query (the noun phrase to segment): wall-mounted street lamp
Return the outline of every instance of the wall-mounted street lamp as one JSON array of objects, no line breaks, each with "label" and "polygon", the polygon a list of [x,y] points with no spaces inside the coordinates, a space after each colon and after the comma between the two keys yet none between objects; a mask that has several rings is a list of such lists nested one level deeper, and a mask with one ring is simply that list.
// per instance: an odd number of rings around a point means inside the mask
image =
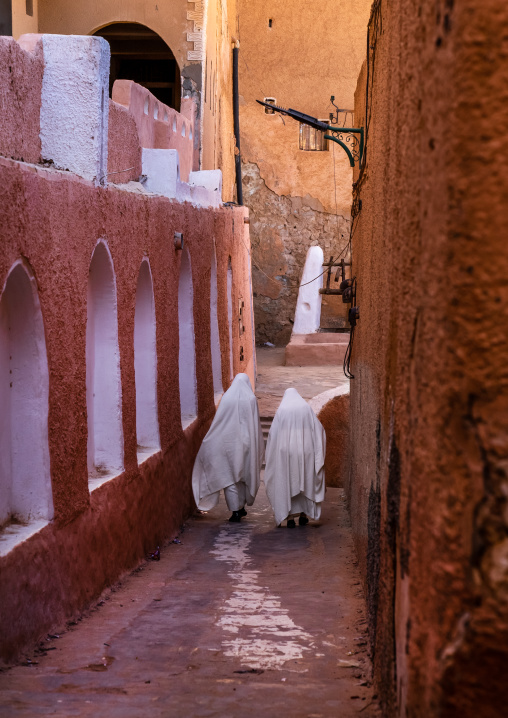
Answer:
[{"label": "wall-mounted street lamp", "polygon": [[274,111],[292,118],[303,124],[325,133],[324,139],[333,141],[340,145],[347,154],[351,167],[355,166],[356,161],[358,165],[362,162],[364,143],[364,128],[355,128],[339,127],[330,125],[326,122],[292,109],[283,108],[271,103],[267,103],[263,101],[257,100],[258,103]]}]

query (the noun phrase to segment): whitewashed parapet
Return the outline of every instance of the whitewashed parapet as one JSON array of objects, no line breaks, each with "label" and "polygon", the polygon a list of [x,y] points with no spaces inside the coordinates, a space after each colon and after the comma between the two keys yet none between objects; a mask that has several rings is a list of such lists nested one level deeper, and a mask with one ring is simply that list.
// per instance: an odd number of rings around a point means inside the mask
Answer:
[{"label": "whitewashed parapet", "polygon": [[170,198],[177,198],[177,186],[180,180],[179,161],[178,151],[173,149],[159,149],[143,148],[142,153],[142,173],[146,178],[144,183],[145,189],[156,194],[160,194]]},{"label": "whitewashed parapet", "polygon": [[45,66],[43,78],[41,104],[41,141],[42,159],[54,162],[55,167],[70,171],[97,184],[106,184],[107,163],[109,106],[108,93],[110,62],[110,46],[102,37],[63,35],[43,35],[42,40]]},{"label": "whitewashed parapet", "polygon": [[189,183],[180,181],[179,157],[177,150],[167,149],[153,149],[143,148],[142,153],[142,173],[146,178],[144,185],[146,190],[182,202],[187,201],[198,207],[220,207],[222,203],[222,172],[218,170],[200,171],[190,173]]}]

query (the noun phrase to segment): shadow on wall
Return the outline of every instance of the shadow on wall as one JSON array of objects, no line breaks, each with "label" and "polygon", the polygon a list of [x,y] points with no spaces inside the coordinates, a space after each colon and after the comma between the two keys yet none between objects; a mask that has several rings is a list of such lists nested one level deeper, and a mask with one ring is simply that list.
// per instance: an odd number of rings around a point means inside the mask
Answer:
[{"label": "shadow on wall", "polygon": [[179,341],[179,375],[181,416],[182,426],[185,430],[197,417],[197,393],[196,370],[195,343],[193,304],[193,288],[191,262],[188,250],[184,247],[181,258],[178,297]]},{"label": "shadow on wall", "polygon": [[87,304],[87,334],[86,338],[87,372],[88,458],[89,486],[91,491],[106,479],[111,478],[123,471],[123,437],[117,308],[116,286],[113,265],[109,250],[104,242],[100,241],[95,248],[90,265]]},{"label": "shadow on wall", "polygon": [[134,352],[136,399],[136,429],[138,462],[160,449],[160,442],[157,397],[157,364],[156,341],[156,323],[152,276],[149,261],[146,257],[142,262],[138,277],[134,327]]},{"label": "shadow on wall", "polygon": [[223,393],[222,378],[222,368],[219,333],[218,318],[217,264],[215,244],[214,242],[213,255],[211,265],[210,305],[211,350],[214,395]]},{"label": "shadow on wall", "polygon": [[229,333],[230,361],[230,378],[233,379],[233,328],[232,324],[233,318],[233,273],[232,271],[231,256],[228,260],[227,277],[227,302]]}]

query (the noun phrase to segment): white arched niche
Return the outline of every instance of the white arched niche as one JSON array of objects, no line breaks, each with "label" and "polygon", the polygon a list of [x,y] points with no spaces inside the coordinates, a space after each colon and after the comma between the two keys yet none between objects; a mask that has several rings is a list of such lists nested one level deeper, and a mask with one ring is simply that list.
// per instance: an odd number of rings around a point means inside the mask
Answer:
[{"label": "white arched niche", "polygon": [[116,285],[112,259],[109,250],[104,242],[100,241],[95,248],[90,265],[88,286],[86,344],[86,373],[88,432],[88,457],[89,489],[93,490],[106,481],[123,471],[123,436],[121,398],[121,383],[119,354]]},{"label": "white arched niche", "polygon": [[192,423],[197,415],[197,392],[193,303],[193,288],[190,256],[188,251],[185,247],[182,251],[178,292],[179,349],[179,379],[181,414],[182,425],[184,429]]},{"label": "white arched niche", "polygon": [[211,267],[210,302],[210,319],[211,349],[213,384],[215,398],[216,402],[223,392],[222,379],[222,368],[220,342],[218,320],[218,310],[217,305],[218,301],[217,282],[217,266],[215,246],[214,245]]},{"label": "white arched niche", "polygon": [[134,353],[136,396],[136,422],[138,463],[160,449],[160,443],[157,400],[157,364],[156,341],[156,325],[153,286],[151,271],[148,259],[144,259],[141,264],[137,282],[134,331]]},{"label": "white arched niche", "polygon": [[45,525],[53,516],[53,505],[48,438],[48,416],[49,378],[43,320],[34,277],[20,260],[13,265],[2,292],[0,303],[0,524],[4,526],[0,555],[6,553],[17,541]]},{"label": "white arched niche", "polygon": [[233,291],[233,273],[232,271],[231,256],[228,260],[227,277],[227,303],[228,315],[229,337],[230,359],[230,377],[232,380],[234,371],[233,366]]}]

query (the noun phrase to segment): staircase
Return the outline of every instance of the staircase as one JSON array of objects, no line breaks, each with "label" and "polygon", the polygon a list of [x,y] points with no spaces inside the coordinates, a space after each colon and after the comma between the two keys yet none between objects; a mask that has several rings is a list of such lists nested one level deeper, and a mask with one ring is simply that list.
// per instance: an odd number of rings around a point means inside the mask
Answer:
[{"label": "staircase", "polygon": [[[266,447],[267,440],[270,428],[273,421],[274,416],[261,416],[260,418],[265,446]],[[262,468],[266,467],[264,462],[263,462]]]}]

